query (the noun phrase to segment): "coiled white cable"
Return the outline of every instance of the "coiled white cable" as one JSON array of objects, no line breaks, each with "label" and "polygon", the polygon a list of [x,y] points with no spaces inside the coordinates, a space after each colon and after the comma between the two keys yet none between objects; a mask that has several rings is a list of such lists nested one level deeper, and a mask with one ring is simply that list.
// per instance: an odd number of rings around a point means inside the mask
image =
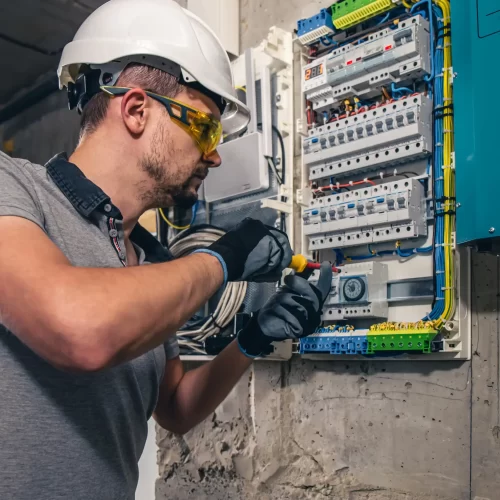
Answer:
[{"label": "coiled white cable", "polygon": [[[207,338],[218,333],[229,324],[240,309],[246,295],[247,289],[247,282],[228,282],[215,310],[200,328],[192,330],[182,330],[177,332],[179,344],[182,346],[188,347],[199,353],[205,354],[203,343]],[[226,232],[216,228],[204,226],[199,226],[179,233],[172,241],[169,249],[173,256],[177,258],[185,256],[200,248],[204,248],[216,241]],[[185,232],[190,234],[184,236]]]}]

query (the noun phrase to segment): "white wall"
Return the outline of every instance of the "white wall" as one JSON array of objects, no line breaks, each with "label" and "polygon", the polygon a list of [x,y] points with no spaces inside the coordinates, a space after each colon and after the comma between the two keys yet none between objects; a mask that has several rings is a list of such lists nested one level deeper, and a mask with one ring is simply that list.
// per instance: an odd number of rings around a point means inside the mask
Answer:
[{"label": "white wall", "polygon": [[157,454],[157,448],[155,436],[156,431],[155,426],[155,422],[153,418],[151,418],[148,423],[148,436],[143,454],[139,462],[139,481],[136,492],[136,500],[155,500],[155,482],[158,477]]}]

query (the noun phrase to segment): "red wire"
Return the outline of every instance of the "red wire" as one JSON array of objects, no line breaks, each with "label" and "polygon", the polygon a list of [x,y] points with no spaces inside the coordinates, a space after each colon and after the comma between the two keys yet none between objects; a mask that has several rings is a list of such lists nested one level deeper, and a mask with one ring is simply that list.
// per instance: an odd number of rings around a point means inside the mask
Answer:
[{"label": "red wire", "polygon": [[[306,266],[307,269],[320,269],[321,265],[322,264],[318,263],[309,262]],[[332,266],[332,271],[337,273],[341,272],[339,271],[341,270],[334,266]]]},{"label": "red wire", "polygon": [[317,189],[316,190],[315,192],[321,191],[325,191],[334,189],[346,188],[363,184],[368,184],[375,185],[377,184],[373,181],[368,179],[364,180],[356,181],[355,182],[343,184],[338,184],[340,185],[335,184],[321,187]]}]

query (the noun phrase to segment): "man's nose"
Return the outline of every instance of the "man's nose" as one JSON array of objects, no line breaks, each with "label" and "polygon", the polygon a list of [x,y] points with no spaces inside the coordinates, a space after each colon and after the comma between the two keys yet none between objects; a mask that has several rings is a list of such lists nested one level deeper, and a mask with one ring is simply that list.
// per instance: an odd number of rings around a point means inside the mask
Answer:
[{"label": "man's nose", "polygon": [[216,150],[208,154],[203,155],[203,160],[206,165],[210,168],[215,168],[220,166],[222,162],[221,158],[217,150]]}]

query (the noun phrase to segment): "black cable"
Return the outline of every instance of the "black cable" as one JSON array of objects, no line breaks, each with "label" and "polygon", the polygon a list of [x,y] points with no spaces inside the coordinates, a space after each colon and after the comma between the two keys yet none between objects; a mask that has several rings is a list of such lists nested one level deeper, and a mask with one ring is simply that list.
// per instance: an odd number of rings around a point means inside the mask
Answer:
[{"label": "black cable", "polygon": [[49,51],[29,43],[20,41],[2,33],[0,33],[0,39],[8,42],[18,46],[24,48],[31,50],[46,56],[54,56],[59,55],[63,52],[63,47],[54,51]]},{"label": "black cable", "polygon": [[[276,134],[278,138],[280,145],[282,161],[282,173],[281,177],[277,176],[279,184],[283,184],[285,183],[286,169],[286,162],[285,149],[283,137],[281,133],[278,128],[274,125],[272,125],[272,129]],[[262,123],[258,123],[257,126],[258,128],[262,129]],[[272,160],[274,165],[276,166],[276,165],[273,159],[270,160]],[[280,183],[280,179],[281,178],[281,182]]]},{"label": "black cable", "polygon": [[269,167],[270,167],[277,180],[280,185],[283,185],[283,180],[282,176],[280,176],[277,170],[277,168],[273,158],[268,156],[264,157],[267,159]]},{"label": "black cable", "polygon": [[272,129],[276,134],[278,138],[280,145],[282,160],[282,183],[285,183],[286,163],[285,149],[283,137],[281,133],[278,128],[274,125],[272,125]]}]

